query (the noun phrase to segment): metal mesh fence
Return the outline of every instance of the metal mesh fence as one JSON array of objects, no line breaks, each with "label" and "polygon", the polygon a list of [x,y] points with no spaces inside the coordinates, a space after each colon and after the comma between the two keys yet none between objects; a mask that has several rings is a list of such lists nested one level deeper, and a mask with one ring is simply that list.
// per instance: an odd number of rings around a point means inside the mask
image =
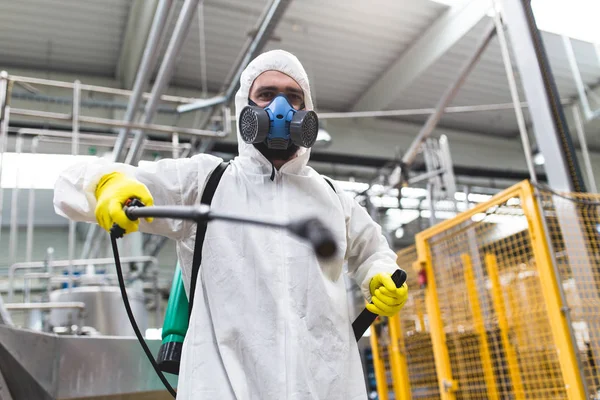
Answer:
[{"label": "metal mesh fence", "polygon": [[584,374],[590,398],[600,399],[600,262],[599,258],[600,240],[600,218],[598,211],[600,204],[600,194],[555,194],[541,190],[540,195],[543,214],[551,239],[562,287],[570,314],[572,330],[578,352],[580,364]]},{"label": "metal mesh fence", "polygon": [[416,248],[412,246],[399,252],[397,261],[399,266],[408,272],[407,282],[409,289],[409,299],[398,317],[400,321],[402,348],[405,355],[409,381],[411,398],[424,400],[439,399],[438,381],[436,373],[434,356],[431,339],[427,322],[425,299],[425,289],[419,287],[418,276],[413,271],[413,265],[418,259]]},{"label": "metal mesh fence", "polygon": [[457,383],[456,399],[538,398],[543,399],[566,398],[560,367],[556,353],[536,263],[532,252],[531,237],[527,220],[521,207],[521,198],[515,196],[502,204],[490,204],[485,213],[477,215],[432,237],[429,242],[440,304],[440,310],[445,332],[453,377]]},{"label": "metal mesh fence", "polygon": [[[426,230],[416,236],[416,247],[399,252],[399,265],[409,272],[409,300],[397,318],[381,319],[379,352],[385,355],[386,367],[390,369],[385,396],[396,393],[396,398],[489,399],[600,399],[600,214],[600,195],[580,194],[561,194],[535,190],[528,182],[522,182],[450,220]],[[414,264],[427,273],[426,289],[418,288],[417,275],[410,267]],[[411,392],[398,398],[398,378],[404,379]],[[397,374],[397,352],[407,369]],[[394,320],[398,323],[400,333],[394,333]],[[394,349],[394,334],[399,341]]]},{"label": "metal mesh fence", "polygon": [[428,330],[426,315],[424,289],[419,287],[417,275],[412,273],[413,265],[417,260],[416,248],[412,246],[399,251],[397,263],[400,267],[408,272],[407,283],[409,287],[409,298],[401,313],[393,318],[379,318],[379,323],[375,325],[374,331],[377,336],[377,341],[379,356],[386,369],[386,378],[387,394],[378,389],[380,398],[399,399],[439,399],[438,379],[436,373],[434,356],[431,339]]}]

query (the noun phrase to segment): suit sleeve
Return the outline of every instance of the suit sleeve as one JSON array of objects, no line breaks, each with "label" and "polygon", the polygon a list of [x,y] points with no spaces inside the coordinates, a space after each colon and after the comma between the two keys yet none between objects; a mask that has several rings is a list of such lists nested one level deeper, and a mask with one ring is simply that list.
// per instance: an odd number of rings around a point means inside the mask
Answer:
[{"label": "suit sleeve", "polygon": [[[146,185],[153,197],[155,205],[195,205],[198,201],[199,187],[203,188],[210,173],[223,160],[203,153],[190,158],[174,159],[165,159],[155,162],[146,163],[138,167],[120,163],[114,163],[101,159],[90,162],[77,164],[63,171],[55,184],[54,191],[54,207],[57,214],[76,221],[82,222],[97,223],[94,212],[96,206],[95,189],[102,176],[114,172],[120,172]],[[181,220],[163,219],[155,219],[152,223],[148,223],[144,220],[140,221],[140,231],[164,236],[176,240],[182,239],[189,227],[189,223]]]},{"label": "suit sleeve", "polygon": [[382,234],[381,228],[370,216],[363,207],[358,204],[350,195],[338,189],[346,219],[347,247],[345,257],[348,263],[348,273],[360,287],[366,299],[370,301],[371,297],[369,286],[371,280],[377,273],[392,273],[399,268],[396,262],[397,256],[390,248],[388,242]]}]

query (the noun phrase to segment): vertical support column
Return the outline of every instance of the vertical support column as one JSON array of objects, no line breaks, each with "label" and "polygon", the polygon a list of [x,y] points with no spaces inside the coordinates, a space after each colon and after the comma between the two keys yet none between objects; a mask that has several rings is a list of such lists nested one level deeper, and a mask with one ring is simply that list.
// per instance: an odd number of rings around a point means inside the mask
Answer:
[{"label": "vertical support column", "polygon": [[[529,109],[538,146],[546,161],[545,168],[550,186],[555,190],[566,192],[585,192],[586,190],[556,86],[545,51],[542,39],[536,24],[529,0],[502,0],[504,16]],[[587,312],[600,314],[600,280],[596,279],[595,264],[591,250],[596,230],[587,229],[581,210],[576,203],[562,201],[556,209],[556,217],[561,230],[568,262],[573,272],[574,283],[578,289],[594,284],[597,290],[588,292],[587,305],[592,308]],[[549,303],[549,307],[564,307],[562,317],[568,321],[563,333],[568,335],[565,340],[570,340],[574,336],[570,324],[570,311],[566,303],[559,269],[554,262],[554,252],[550,250],[547,256],[549,263],[544,265],[553,276],[547,277],[553,281],[559,297],[556,303]],[[537,199],[532,206],[540,219],[540,230],[538,240],[545,241],[546,249],[552,249],[553,245],[552,240],[546,228],[546,219]],[[587,393],[584,389],[570,387],[569,392],[577,394],[574,398],[583,398]],[[600,343],[600,332],[590,330],[590,340],[594,343]],[[564,371],[570,378],[573,373],[584,374],[578,367],[569,371]],[[594,359],[600,359],[600,352],[597,347],[593,347]],[[551,287],[541,283],[546,291]],[[567,352],[566,347],[561,353],[561,357],[566,357],[562,353]],[[576,358],[580,355],[574,352]],[[584,379],[583,384],[588,385]],[[578,382],[583,380],[579,377]]]},{"label": "vertical support column", "polygon": [[[4,189],[1,184],[1,180],[3,168],[3,166],[5,159],[4,154],[7,149],[10,108],[11,107],[5,105],[4,109],[0,108],[0,112],[3,116],[0,122],[0,226],[2,226],[2,220],[4,196]],[[1,234],[1,228],[0,230],[0,236]],[[0,90],[2,90],[1,86]]]},{"label": "vertical support column", "polygon": [[[26,238],[26,262],[32,262],[33,245],[34,241],[33,237],[34,227],[34,220],[35,198],[36,190],[35,186],[32,181],[29,191],[28,196],[27,227]],[[31,153],[35,155],[37,152],[38,145],[41,137],[37,136],[32,139],[31,148]]]},{"label": "vertical support column", "polygon": [[370,343],[372,348],[373,364],[378,396],[378,400],[389,400],[388,389],[384,363],[379,354],[378,340],[374,324],[370,328],[371,332],[370,339]]},{"label": "vertical support column", "polygon": [[388,318],[388,323],[390,335],[390,344],[389,348],[390,360],[394,391],[396,400],[411,400],[411,393],[407,362],[404,349],[404,339],[402,334],[402,330],[400,317],[397,313],[395,316]]},{"label": "vertical support column", "polygon": [[568,397],[571,400],[579,400],[588,398],[582,377],[583,370],[580,365],[576,351],[576,344],[572,335],[569,315],[563,297],[558,276],[553,269],[554,263],[554,257],[550,250],[551,246],[547,239],[544,226],[543,217],[532,187],[528,184],[523,184],[522,206],[529,225],[533,252],[544,298],[554,341]]},{"label": "vertical support column", "polygon": [[455,400],[456,383],[453,379],[445,332],[443,327],[434,271],[432,263],[429,245],[426,240],[419,234],[416,238],[416,245],[420,264],[424,267],[427,277],[427,287],[425,291],[427,313],[432,342],[436,369],[438,374],[438,381],[441,400]]},{"label": "vertical support column", "polygon": [[491,356],[488,345],[487,334],[483,317],[481,310],[472,263],[470,255],[465,253],[461,255],[463,265],[465,282],[473,319],[474,328],[479,338],[480,351],[482,366],[486,384],[488,399],[499,399],[498,393]]},{"label": "vertical support column", "polygon": [[502,290],[500,283],[496,255],[488,253],[485,258],[488,275],[491,283],[491,293],[495,311],[497,317],[504,351],[506,355],[506,360],[512,384],[514,400],[525,400],[525,395],[518,363],[517,353],[509,337],[509,328]]},{"label": "vertical support column", "polygon": [[546,54],[541,36],[537,28],[529,0],[502,0],[503,15],[508,31],[525,95],[529,107],[533,129],[540,150],[547,161],[545,167],[550,185],[557,190],[571,192],[584,192],[585,188],[564,114],[561,102]]},{"label": "vertical support column", "polygon": [[18,245],[18,214],[20,181],[19,176],[19,163],[21,162],[20,157],[23,145],[23,139],[22,135],[17,135],[15,147],[15,151],[17,155],[16,182],[15,186],[12,191],[10,210],[11,216],[10,222],[9,245],[9,258],[12,263],[16,262],[16,256]]}]

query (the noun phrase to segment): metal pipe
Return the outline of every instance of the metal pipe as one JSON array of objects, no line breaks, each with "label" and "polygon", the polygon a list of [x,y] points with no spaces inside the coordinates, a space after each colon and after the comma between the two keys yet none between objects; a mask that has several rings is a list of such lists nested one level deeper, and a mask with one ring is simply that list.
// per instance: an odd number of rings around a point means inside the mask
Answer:
[{"label": "metal pipe", "polygon": [[49,119],[56,120],[66,120],[71,121],[71,114],[50,112],[38,110],[20,109],[16,108],[11,111],[14,115],[33,117]]},{"label": "metal pipe", "polygon": [[477,63],[493,37],[496,29],[493,23],[490,23],[484,31],[483,38],[478,44],[474,53],[461,69],[456,80],[452,84],[443,95],[436,108],[435,113],[430,116],[425,124],[404,155],[402,161],[405,165],[410,166],[414,161],[420,149],[422,143],[433,131],[437,125],[443,114],[445,109],[454,98],[462,85],[471,71]]},{"label": "metal pipe", "polygon": [[[9,267],[8,276],[9,280],[8,297],[9,302],[12,302],[14,291],[13,289],[14,285],[14,276],[16,271],[21,270],[45,268],[47,267],[46,261],[37,261],[35,262],[30,262],[14,263]],[[100,265],[109,265],[114,264],[114,258],[99,258],[97,259],[81,259],[73,260],[70,264],[69,260],[57,260],[52,263],[52,267],[67,267],[72,264],[74,266],[84,266],[89,264]],[[137,256],[133,257],[121,257],[121,262],[124,263],[131,262],[150,263],[156,267],[158,264],[158,259],[150,256]]]},{"label": "metal pipe", "polygon": [[6,309],[9,310],[20,311],[43,310],[66,309],[74,309],[78,310],[78,316],[77,314],[79,328],[84,322],[84,313],[86,308],[85,303],[81,302],[56,302],[34,303],[26,302],[24,303],[16,303],[6,304]]},{"label": "metal pipe", "polygon": [[95,224],[91,224],[88,229],[80,257],[80,258],[85,259],[93,255],[91,253],[94,242],[94,238],[95,238],[99,230],[99,226]]},{"label": "metal pipe", "polygon": [[[34,214],[35,194],[35,180],[30,186],[28,196],[27,226],[26,241],[26,262],[30,262],[32,257],[33,247]],[[32,141],[31,148],[31,153],[36,155],[39,142],[39,138],[35,137]]]},{"label": "metal pipe", "polygon": [[[168,83],[172,76],[177,59],[187,34],[187,32],[195,14],[196,8],[201,0],[185,0],[184,4],[181,10],[170,41],[167,48],[152,89],[151,96],[146,105],[143,117],[143,122],[149,124],[154,116],[161,93],[166,89]],[[136,132],[134,142],[127,155],[125,163],[130,164],[135,160],[140,149],[144,138],[144,132],[141,130]]]},{"label": "metal pipe", "polygon": [[207,65],[206,56],[206,42],[205,27],[204,8],[204,4],[200,3],[197,9],[198,24],[198,28],[200,51],[200,65],[202,93],[202,97],[207,98],[208,88]]},{"label": "metal pipe", "polygon": [[[36,78],[10,75],[8,78],[9,81],[26,83],[58,87],[62,88],[73,89],[73,83],[69,82]],[[105,87],[93,85],[83,84],[81,86],[81,90],[129,97],[132,95],[132,91],[123,89]],[[196,98],[191,98],[179,96],[167,95],[165,94],[160,96],[160,101],[175,103],[191,103],[197,100]],[[153,94],[147,92],[142,94],[143,99],[150,99]]]},{"label": "metal pipe", "polygon": [[29,284],[29,280],[24,280],[23,285],[23,293],[24,295],[23,300],[25,303],[29,303],[31,300],[31,292]]},{"label": "metal pipe", "polygon": [[24,303],[9,303],[4,305],[7,310],[42,310],[65,309],[76,309],[84,311],[86,307],[84,302],[57,302],[35,303],[26,302]]},{"label": "metal pipe", "polygon": [[[411,116],[430,115],[436,112],[436,108],[422,108],[418,109],[409,109],[393,110],[375,111],[343,112],[319,113],[319,119],[363,118],[391,117],[406,116]],[[474,112],[497,111],[508,110],[513,109],[514,105],[513,103],[500,103],[496,104],[473,105],[463,106],[455,106],[447,107],[442,111],[445,113],[467,113]],[[524,108],[527,108],[527,103],[524,102],[519,105]]]},{"label": "metal pipe", "polygon": [[[54,248],[48,246],[46,256],[45,263],[47,274],[51,275],[53,271],[53,266],[52,264],[53,260]],[[47,283],[47,293],[49,299],[52,289],[52,281],[49,279]]]},{"label": "metal pipe", "polygon": [[155,325],[157,326],[161,326],[161,318],[162,316],[160,304],[160,299],[161,299],[159,287],[159,271],[156,267],[153,272],[153,285],[152,289],[154,297],[155,307],[156,307],[155,312],[155,320],[156,318]]},{"label": "metal pipe", "polygon": [[[72,124],[72,139],[71,152],[73,156],[77,156],[79,152],[79,128],[80,106],[80,96],[81,94],[80,81],[76,80],[74,83],[73,92]],[[73,269],[72,260],[74,259],[76,234],[76,222],[70,218],[69,222],[68,239],[68,257],[70,264],[68,268],[68,275],[69,279],[68,286],[69,291],[71,291],[73,287],[73,277],[74,273]]]},{"label": "metal pipe", "polygon": [[[152,65],[158,57],[160,48],[158,46],[161,38],[165,29],[165,24],[168,18],[169,13],[174,0],[160,0],[154,15],[153,21],[136,76],[131,96],[123,120],[126,122],[133,122],[138,109],[142,94],[148,82]],[[129,130],[128,128],[121,128],[118,135],[112,157],[114,161],[119,161]]]},{"label": "metal pipe", "polygon": [[[418,109],[403,109],[395,110],[373,111],[345,112],[323,112],[318,114],[320,120],[329,119],[362,118],[375,118],[386,117],[409,116],[421,116],[435,114],[436,108],[420,108]],[[460,106],[452,106],[445,108],[444,113],[450,114],[453,113],[467,113],[476,112],[495,111],[512,110],[516,107],[514,103],[497,103],[493,104],[476,105]],[[573,103],[568,99],[562,99],[561,102],[564,106]],[[224,118],[220,116],[213,116],[211,120],[216,121],[220,121]],[[518,105],[522,108],[528,108],[527,102],[522,102]],[[228,115],[234,121],[237,119],[235,115]]]},{"label": "metal pipe", "polygon": [[[176,133],[175,132],[172,136],[172,157],[175,159],[179,158],[179,153],[180,155],[179,148],[179,135]],[[147,144],[145,147],[148,148]]]},{"label": "metal pipe", "polygon": [[[18,213],[19,177],[19,165],[18,156],[17,161],[15,182],[15,186],[12,191],[10,212],[11,212],[10,230],[9,239],[9,258],[13,263],[16,259],[16,255],[18,239],[18,232],[17,219]],[[16,140],[16,153],[19,157],[22,151],[23,138],[19,135]]]},{"label": "metal pipe", "polygon": [[[11,99],[16,99],[34,102],[49,103],[63,105],[71,105],[73,101],[71,97],[24,93],[25,92],[13,92],[11,95]],[[87,99],[80,102],[82,108],[102,108],[114,110],[115,109],[119,109],[126,110],[128,105],[127,101],[106,100],[96,99]],[[166,105],[158,106],[157,113],[168,114],[178,114],[176,107]],[[143,106],[138,106],[138,109],[143,109]]]},{"label": "metal pipe", "polygon": [[[110,119],[86,116],[79,116],[80,123],[84,123],[114,127],[127,127],[133,129],[139,129],[170,134],[176,132],[187,137],[216,137],[218,138],[227,136],[228,132],[221,132],[189,128],[175,127],[163,125],[140,123],[127,123],[120,121]],[[49,112],[23,109],[12,109],[11,113],[15,115],[49,119],[56,120],[71,120],[71,114]]]},{"label": "metal pipe", "polygon": [[[17,130],[18,135],[35,136],[40,136],[39,140],[46,142],[52,142],[49,137],[56,138],[72,139],[72,134],[64,131],[45,129],[25,128],[21,128]],[[95,145],[100,145],[113,146],[116,137],[102,134],[86,133],[80,133],[79,138],[84,140],[83,143],[80,139],[80,145],[84,143],[91,143]],[[159,151],[173,151],[173,144],[169,144],[159,141],[149,141],[146,147],[149,149]],[[192,146],[188,143],[177,143],[177,146],[183,150]],[[128,139],[126,143],[126,148],[132,141],[132,139]],[[178,135],[177,133],[173,133],[173,135]]]},{"label": "metal pipe", "polygon": [[[251,39],[247,40],[233,65],[225,81],[226,82],[221,91],[225,93],[223,97],[219,96],[208,99],[203,99],[197,100],[193,103],[178,107],[177,111],[181,113],[192,111],[223,103],[227,104],[232,100],[239,83],[240,76],[247,65],[265,45],[292,0],[272,0],[268,7],[263,11],[256,28],[256,35]],[[214,108],[211,114],[215,114]]]},{"label": "metal pipe", "polygon": [[[146,150],[166,152],[174,154],[178,154],[178,148],[174,148],[164,142],[151,141],[145,147]],[[85,139],[80,141],[80,145],[85,146],[94,146],[112,148],[114,142],[112,139],[106,140],[93,140]],[[58,137],[54,138],[45,138],[42,136],[40,141],[47,143],[69,144],[71,141],[67,138]],[[179,149],[186,150],[192,146],[188,143],[179,144]],[[129,138],[125,148],[133,141]]]},{"label": "metal pipe", "polygon": [[592,118],[593,113],[591,109],[580,70],[578,66],[574,51],[572,46],[571,39],[565,35],[562,35],[562,39],[565,49],[570,68],[571,69],[576,86],[582,108],[585,115],[588,120]]},{"label": "metal pipe", "polygon": [[421,174],[408,179],[408,183],[410,184],[414,184],[422,181],[437,177],[447,172],[443,169],[439,169]]},{"label": "metal pipe", "polygon": [[181,105],[177,107],[177,113],[183,113],[191,111],[196,111],[201,109],[208,108],[225,103],[228,99],[224,96],[216,96],[211,98],[201,99],[198,100],[194,103]]},{"label": "metal pipe", "polygon": [[72,144],[71,151],[73,155],[77,155],[79,152],[79,124],[80,110],[81,88],[81,83],[79,80],[75,80],[73,90],[72,120]]},{"label": "metal pipe", "polygon": [[[10,115],[10,106],[5,106],[3,107],[0,103],[0,116],[2,116],[0,123],[0,228],[2,225],[3,205],[4,197],[4,189],[1,182],[2,178],[3,166],[5,157],[3,156],[7,149],[8,139],[8,134]],[[1,85],[2,83],[2,79],[0,79],[0,94],[2,89]],[[0,236],[1,234],[1,228],[0,230]]]},{"label": "metal pipe", "polygon": [[430,180],[427,184],[427,195],[426,197],[430,211],[430,216],[429,218],[430,226],[434,226],[437,222],[435,207],[434,194],[434,186],[433,184]]},{"label": "metal pipe", "polygon": [[8,89],[8,73],[5,71],[1,71],[0,74],[0,121],[4,119],[4,109],[7,105]]},{"label": "metal pipe", "polygon": [[592,193],[598,193],[595,178],[588,146],[587,141],[585,136],[585,132],[583,122],[577,105],[572,105],[572,111],[576,130],[579,140],[588,179],[588,182],[590,186]]},{"label": "metal pipe", "polygon": [[526,162],[530,177],[532,183],[537,183],[537,177],[533,160],[532,150],[530,144],[527,128],[516,81],[511,58],[505,33],[503,24],[499,12],[496,10],[494,17],[494,23],[496,27],[496,33],[498,36],[502,57],[505,68],[505,72],[508,80],[509,88],[517,121]]},{"label": "metal pipe", "polygon": [[229,103],[233,98],[235,92],[239,84],[239,80],[242,73],[245,68],[249,63],[264,46],[269,39],[276,26],[285,12],[292,0],[273,0],[264,13],[258,25],[255,36],[247,45],[247,49],[243,52],[243,56],[240,58],[234,73],[230,73],[226,81],[229,82],[227,90],[225,91],[226,103]]}]

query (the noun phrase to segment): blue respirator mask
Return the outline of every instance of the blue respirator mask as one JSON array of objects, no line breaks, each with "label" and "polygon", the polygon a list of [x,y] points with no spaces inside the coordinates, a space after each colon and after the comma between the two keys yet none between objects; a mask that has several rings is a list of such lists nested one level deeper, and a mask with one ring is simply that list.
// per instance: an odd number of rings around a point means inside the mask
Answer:
[{"label": "blue respirator mask", "polygon": [[258,106],[253,102],[242,109],[238,123],[238,127],[242,140],[248,144],[256,144],[264,142],[269,149],[280,150],[288,149],[293,144],[297,146],[308,148],[312,147],[316,140],[319,126],[317,114],[313,111],[295,110],[284,94],[280,93],[264,108]]}]

